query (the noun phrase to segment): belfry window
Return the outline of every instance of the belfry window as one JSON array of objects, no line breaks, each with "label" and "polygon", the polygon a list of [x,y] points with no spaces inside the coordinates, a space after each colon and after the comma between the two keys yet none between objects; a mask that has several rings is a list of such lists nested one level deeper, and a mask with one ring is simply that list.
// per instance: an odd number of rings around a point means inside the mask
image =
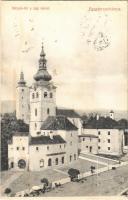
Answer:
[{"label": "belfry window", "polygon": [[44,98],[48,97],[47,96],[47,92],[44,92]]},{"label": "belfry window", "polygon": [[35,109],[35,116],[37,116],[37,109]]}]

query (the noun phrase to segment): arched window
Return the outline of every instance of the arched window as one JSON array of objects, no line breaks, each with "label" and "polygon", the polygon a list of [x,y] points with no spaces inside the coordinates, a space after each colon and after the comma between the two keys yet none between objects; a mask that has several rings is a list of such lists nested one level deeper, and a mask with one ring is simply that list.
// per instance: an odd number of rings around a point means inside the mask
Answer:
[{"label": "arched window", "polygon": [[37,116],[37,109],[35,109],[35,116]]},{"label": "arched window", "polygon": [[32,94],[32,98],[33,100],[35,96],[33,92]]},{"label": "arched window", "polygon": [[40,161],[40,168],[44,167],[44,160],[42,158]]},{"label": "arched window", "polygon": [[26,166],[26,161],[22,159],[21,158],[18,162],[18,167],[22,169],[24,169]]},{"label": "arched window", "polygon": [[76,154],[74,154],[74,160],[76,160]]},{"label": "arched window", "polygon": [[52,161],[50,157],[48,160],[48,166],[52,166]]},{"label": "arched window", "polygon": [[44,92],[44,98],[48,97],[47,96],[47,92]]},{"label": "arched window", "polygon": [[55,159],[55,164],[58,165],[58,158]]},{"label": "arched window", "polygon": [[72,160],[72,155],[70,155],[70,163]]},{"label": "arched window", "polygon": [[64,157],[62,157],[62,164],[64,164]]},{"label": "arched window", "polygon": [[51,94],[50,92],[50,98],[54,97],[53,96],[52,92]]},{"label": "arched window", "polygon": [[47,109],[47,114],[51,113],[50,112],[50,109],[48,107]]}]

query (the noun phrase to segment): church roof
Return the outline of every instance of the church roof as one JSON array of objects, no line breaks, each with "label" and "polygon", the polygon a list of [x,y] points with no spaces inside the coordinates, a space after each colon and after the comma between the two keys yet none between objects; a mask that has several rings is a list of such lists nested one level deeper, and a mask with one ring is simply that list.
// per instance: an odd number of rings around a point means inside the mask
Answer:
[{"label": "church roof", "polygon": [[50,136],[46,136],[32,137],[30,139],[30,145],[45,144],[62,144],[67,142],[59,135],[54,135],[53,138],[50,138]]},{"label": "church roof", "polygon": [[66,109],[56,108],[56,113],[57,115],[61,115],[71,118],[80,118],[79,114],[72,109]]},{"label": "church roof", "polygon": [[41,130],[66,130],[68,131],[73,130],[77,130],[78,128],[73,124],[64,116],[55,116],[57,117],[53,116],[49,116],[44,122],[41,127]]}]

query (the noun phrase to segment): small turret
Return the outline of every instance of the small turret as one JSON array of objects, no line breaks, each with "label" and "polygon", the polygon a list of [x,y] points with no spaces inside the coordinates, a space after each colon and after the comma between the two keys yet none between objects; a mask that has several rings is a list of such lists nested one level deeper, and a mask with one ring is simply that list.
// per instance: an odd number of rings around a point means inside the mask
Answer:
[{"label": "small turret", "polygon": [[20,75],[20,79],[18,83],[18,86],[26,86],[26,83],[24,79],[24,75],[22,71],[21,71]]},{"label": "small turret", "polygon": [[109,113],[109,117],[112,119],[114,119],[114,111],[112,109]]}]

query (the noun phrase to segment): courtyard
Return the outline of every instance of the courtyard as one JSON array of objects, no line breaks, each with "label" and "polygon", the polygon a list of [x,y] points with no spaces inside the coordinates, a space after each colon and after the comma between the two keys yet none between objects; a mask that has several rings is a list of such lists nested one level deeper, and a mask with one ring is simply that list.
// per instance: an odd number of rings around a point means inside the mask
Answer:
[{"label": "courtyard", "polygon": [[117,168],[116,170],[112,170],[101,173],[102,174],[94,175],[90,176],[79,182],[71,182],[61,186],[60,188],[57,188],[48,193],[43,194],[40,196],[51,197],[49,196],[57,197],[62,196],[60,197],[69,196],[115,196],[120,194],[124,189],[128,188],[128,165]]},{"label": "courtyard", "polygon": [[[77,161],[68,166],[66,166],[54,169],[48,169],[41,171],[35,172],[27,171],[23,172],[5,171],[1,173],[1,183],[4,188],[9,187],[12,191],[12,193],[15,193],[23,190],[32,188],[32,186],[41,184],[41,180],[42,178],[46,178],[51,182],[55,181],[68,177],[68,169],[73,168],[80,170],[81,173],[90,171],[90,168],[92,165],[96,167],[97,168],[95,169],[104,167],[104,165],[101,165],[96,163],[81,159],[78,159]],[[13,181],[13,176],[17,177]],[[12,178],[12,183],[11,181]]]}]

